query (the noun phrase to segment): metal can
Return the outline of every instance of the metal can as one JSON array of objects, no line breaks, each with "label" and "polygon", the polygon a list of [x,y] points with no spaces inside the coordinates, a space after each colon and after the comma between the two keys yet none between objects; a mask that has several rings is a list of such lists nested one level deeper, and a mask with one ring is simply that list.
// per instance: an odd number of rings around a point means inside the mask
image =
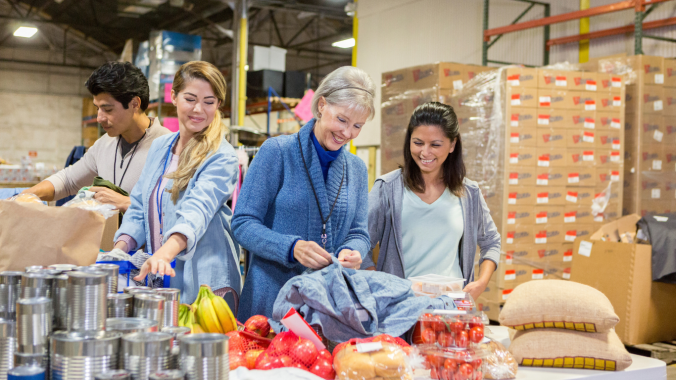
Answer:
[{"label": "metal can", "polygon": [[53,279],[53,276],[44,273],[36,272],[32,272],[28,273],[22,273],[20,298],[51,297],[51,291]]},{"label": "metal can", "polygon": [[25,272],[28,273],[32,273],[41,271],[45,269],[47,269],[47,267],[39,265],[32,265],[34,266],[29,266],[25,267]]},{"label": "metal can", "polygon": [[171,369],[178,369],[178,362],[180,353],[179,342],[179,337],[186,335],[191,333],[191,329],[187,327],[173,326],[168,326],[170,327],[165,327],[160,331],[172,335],[172,352]]},{"label": "metal can", "polygon": [[153,373],[149,375],[149,380],[184,380],[185,374],[183,371],[174,369],[175,370],[168,370],[158,371]]},{"label": "metal can", "polygon": [[7,378],[7,374],[10,369],[14,367],[14,356],[16,345],[16,324],[14,321],[0,320],[0,380],[4,380]]},{"label": "metal can", "polygon": [[0,273],[0,319],[16,321],[16,301],[20,298],[21,282],[21,278],[24,272],[12,271],[4,271]]},{"label": "metal can", "polygon": [[49,368],[49,355],[45,353],[46,354],[23,353],[15,352],[14,357],[14,366],[29,365],[38,366],[47,369]]},{"label": "metal can", "polygon": [[158,321],[142,318],[108,318],[106,321],[106,331],[118,331],[125,334],[141,332],[158,332]]},{"label": "metal can", "polygon": [[10,380],[45,380],[46,370],[43,368],[36,366],[25,365],[23,366],[19,366],[12,369],[8,372],[7,379]]},{"label": "metal can", "polygon": [[133,301],[134,299],[132,295],[123,293],[108,293],[107,298],[107,314],[108,318],[127,318],[132,317],[133,313]]},{"label": "metal can", "polygon": [[119,265],[113,264],[94,264],[89,267],[105,272],[107,275],[108,293],[118,293],[118,285]]},{"label": "metal can", "polygon": [[17,351],[21,353],[43,354],[47,354],[48,350],[48,338],[52,329],[52,316],[51,299],[44,297],[36,298],[21,298],[17,303]]},{"label": "metal can", "polygon": [[123,289],[124,294],[125,293],[132,294],[134,291],[139,290],[148,290],[152,291],[152,288],[147,286],[131,286]]},{"label": "metal can", "polygon": [[164,310],[165,297],[155,294],[134,294],[134,317],[151,319],[158,322],[158,327],[160,331],[163,326]]},{"label": "metal can", "polygon": [[53,321],[54,325],[53,329],[56,331],[61,330],[67,330],[68,295],[68,274],[62,274],[55,277],[53,284],[53,310],[54,314]]},{"label": "metal can", "polygon": [[171,335],[159,332],[151,333],[135,333],[122,336],[122,348],[120,362],[120,367],[131,372],[133,380],[148,380],[149,374],[162,370],[169,369],[170,362],[171,340]]},{"label": "metal can", "polygon": [[155,289],[158,295],[162,296],[165,300],[164,305],[164,313],[162,327],[174,326],[178,326],[178,314],[180,302],[180,290],[172,288],[158,288],[160,289]]},{"label": "metal can", "polygon": [[131,380],[131,374],[128,370],[117,369],[115,370],[111,370],[96,374],[94,377],[95,380]]},{"label": "metal can", "polygon": [[193,334],[180,337],[180,357],[179,364],[181,370],[185,371],[187,380],[227,380],[229,376],[228,337],[222,334]]},{"label": "metal can", "polygon": [[78,337],[65,332],[57,332],[51,336],[51,356],[50,375],[51,379],[68,380],[93,380],[95,374],[116,369],[119,363],[119,349],[121,332],[106,332],[102,337]]},{"label": "metal can", "polygon": [[107,310],[107,293],[106,274],[102,272],[90,273],[75,271],[68,274],[68,299],[67,328],[69,332],[78,334],[81,336],[100,336],[105,329],[105,325]]},{"label": "metal can", "polygon": [[53,264],[48,266],[49,269],[53,269],[58,270],[62,272],[74,271],[79,266],[72,264]]}]

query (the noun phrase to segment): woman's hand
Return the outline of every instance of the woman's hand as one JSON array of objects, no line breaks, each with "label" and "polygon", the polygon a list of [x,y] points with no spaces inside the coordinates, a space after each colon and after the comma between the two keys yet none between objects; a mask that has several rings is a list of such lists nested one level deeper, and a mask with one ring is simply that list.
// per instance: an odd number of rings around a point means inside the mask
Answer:
[{"label": "woman's hand", "polygon": [[355,269],[359,269],[362,262],[361,254],[357,251],[347,249],[343,249],[339,254],[338,259],[342,266],[346,268]]},{"label": "woman's hand", "polygon": [[315,242],[311,241],[306,241],[298,240],[294,248],[294,258],[304,266],[313,269],[321,269],[331,264],[332,260],[332,256]]},{"label": "woman's hand", "polygon": [[187,248],[187,239],[184,235],[176,233],[171,235],[167,240],[143,265],[138,276],[134,277],[135,282],[144,280],[149,273],[156,274],[161,276],[168,275],[174,278],[175,274],[175,270],[171,267],[171,263],[179,253]]},{"label": "woman's hand", "polygon": [[477,300],[480,295],[484,292],[487,286],[487,282],[484,281],[480,279],[479,280],[472,282],[465,286],[465,287],[462,292],[470,293],[470,294],[474,300]]}]

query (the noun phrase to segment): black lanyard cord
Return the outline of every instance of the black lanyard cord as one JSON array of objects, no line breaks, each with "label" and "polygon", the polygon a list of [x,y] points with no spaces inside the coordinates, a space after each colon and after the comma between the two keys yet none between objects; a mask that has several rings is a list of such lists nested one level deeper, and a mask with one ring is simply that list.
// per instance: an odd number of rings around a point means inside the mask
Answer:
[{"label": "black lanyard cord", "polygon": [[343,172],[338,192],[331,208],[329,214],[326,219],[324,219],[319,199],[316,191],[314,187],[310,173],[307,165],[305,160],[300,137],[300,132],[297,135],[301,155],[308,178],[315,198],[322,222],[322,233],[321,237],[324,250],[326,247],[327,238],[326,229],[326,224],[330,218],[334,210],[341,192],[344,181],[345,173],[345,167],[343,163]]},{"label": "black lanyard cord", "polygon": [[[134,149],[131,156],[127,166],[122,174],[121,180],[119,184],[116,183],[116,171],[117,167],[116,166],[118,150],[121,143],[122,136],[118,136],[118,141],[116,147],[114,162],[114,173],[113,184],[116,186],[121,187],[122,184],[127,171],[128,170],[135,155],[139,144],[142,139],[146,136],[148,127],[149,128],[152,126],[152,120],[150,120],[149,125],[141,138],[134,145]],[[121,169],[124,162],[124,156],[121,162]]]}]

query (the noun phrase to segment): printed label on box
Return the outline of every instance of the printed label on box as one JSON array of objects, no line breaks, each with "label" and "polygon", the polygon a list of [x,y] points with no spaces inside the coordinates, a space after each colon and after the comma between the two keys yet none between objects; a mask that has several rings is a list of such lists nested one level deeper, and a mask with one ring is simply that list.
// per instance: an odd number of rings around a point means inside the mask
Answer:
[{"label": "printed label on box", "polygon": [[509,193],[508,198],[508,204],[516,204],[517,197],[517,193]]},{"label": "printed label on box", "polygon": [[544,277],[544,270],[542,269],[533,269],[532,274],[532,279],[535,280],[543,279]]},{"label": "printed label on box", "polygon": [[513,260],[513,255],[514,251],[509,251],[507,252],[506,253],[506,258],[505,260],[506,264],[512,264]]},{"label": "printed label on box", "polygon": [[662,161],[660,160],[653,160],[652,163],[652,169],[655,170],[662,170]]},{"label": "printed label on box", "polygon": [[550,115],[538,115],[538,125],[549,125],[550,117]]},{"label": "printed label on box", "polygon": [[596,110],[596,104],[594,100],[589,100],[585,101],[585,110],[589,111],[592,110]]},{"label": "printed label on box", "polygon": [[549,198],[548,196],[548,192],[544,192],[542,193],[538,193],[537,198],[537,203],[540,204],[548,203]]},{"label": "printed label on box", "polygon": [[579,183],[579,173],[569,173],[568,176],[568,183]]},{"label": "printed label on box", "polygon": [[518,127],[519,125],[519,114],[512,114],[511,117],[511,126],[514,127]]},{"label": "printed label on box", "polygon": [[548,167],[550,166],[550,162],[549,157],[548,155],[538,156],[538,166],[541,167]]},{"label": "printed label on box", "polygon": [[612,87],[617,88],[621,88],[622,82],[621,78],[619,77],[612,77],[611,82],[612,83]]},{"label": "printed label on box", "polygon": [[594,152],[592,151],[584,151],[583,154],[583,161],[594,161]]},{"label": "printed label on box", "polygon": [[540,107],[550,107],[551,105],[551,97],[549,96],[540,96],[539,99],[539,103]]},{"label": "printed label on box", "polygon": [[514,74],[516,75],[511,75],[507,77],[508,83],[512,86],[519,86],[520,84],[520,75],[518,74]]},{"label": "printed label on box", "polygon": [[[549,175],[546,173],[544,174],[539,174],[537,177],[537,185],[548,185],[548,179]],[[548,161],[547,162],[548,164]]]},{"label": "printed label on box", "polygon": [[619,150],[621,148],[621,144],[619,139],[613,139],[611,147],[615,150]]},{"label": "printed label on box", "polygon": [[505,278],[504,276],[505,281],[515,280],[516,278],[516,271],[514,270],[506,270],[505,273]]},{"label": "printed label on box", "polygon": [[506,243],[509,244],[513,244],[514,240],[514,237],[515,233],[513,232],[508,232],[507,234]]},{"label": "printed label on box", "polygon": [[535,241],[536,244],[546,244],[547,242],[547,232],[545,231],[540,231],[540,232],[536,234]]},{"label": "printed label on box", "polygon": [[659,142],[662,142],[663,136],[663,132],[659,131],[660,130],[655,130],[653,136],[654,139]]},{"label": "printed label on box", "polygon": [[621,127],[620,119],[618,118],[612,118],[611,123],[611,128],[620,129]]},{"label": "printed label on box", "polygon": [[591,252],[593,244],[591,242],[587,241],[581,241],[579,247],[578,254],[588,257],[590,257]]},{"label": "printed label on box", "polygon": [[596,91],[597,89],[596,81],[589,81],[589,79],[586,83],[585,87],[587,91]]},{"label": "printed label on box", "polygon": [[615,97],[613,97],[613,106],[616,107],[622,106],[621,105],[621,97],[617,96]]},{"label": "printed label on box", "polygon": [[578,197],[578,192],[568,191],[566,196],[566,200],[570,202],[577,203]]},{"label": "printed label on box", "polygon": [[571,211],[573,212],[569,212],[565,213],[564,218],[564,223],[572,223],[576,221],[576,211]]},{"label": "printed label on box", "polygon": [[517,185],[518,183],[518,178],[519,174],[517,173],[510,173],[509,176],[509,184],[512,185]]},{"label": "printed label on box", "polygon": [[511,133],[510,138],[510,142],[513,143],[519,143],[519,133],[517,132],[515,133]]},{"label": "printed label on box", "polygon": [[564,252],[563,256],[563,260],[564,262],[568,262],[572,261],[573,255],[573,251],[571,250],[567,250],[569,251]]},{"label": "printed label on box", "polygon": [[584,125],[585,128],[594,129],[595,127],[595,120],[592,118],[585,118]]},{"label": "printed label on box", "polygon": [[612,171],[611,174],[611,182],[619,182],[620,180],[620,175],[619,171]]},{"label": "printed label on box", "polygon": [[611,162],[619,162],[620,160],[620,152],[611,152],[611,156],[610,158]]},{"label": "printed label on box", "polygon": [[557,86],[561,86],[566,87],[567,85],[567,81],[565,76],[557,76],[556,78],[555,85]]},{"label": "printed label on box", "polygon": [[594,141],[594,133],[585,131],[583,135],[583,140],[584,142],[593,143]]},{"label": "printed label on box", "polygon": [[573,242],[576,238],[577,237],[577,233],[576,230],[570,230],[572,231],[567,231],[565,237],[565,241],[569,242]]},{"label": "printed label on box", "polygon": [[565,279],[570,279],[570,269],[572,268],[567,268],[565,269],[564,270],[562,276]]},{"label": "printed label on box", "polygon": [[651,190],[651,198],[655,199],[659,199],[661,196],[661,190],[658,188],[656,188]]},{"label": "printed label on box", "polygon": [[502,298],[503,300],[507,300],[508,299],[510,294],[512,291],[512,289],[507,289],[509,290],[503,290],[502,294]]},{"label": "printed label on box", "polygon": [[547,223],[548,219],[548,213],[546,212],[541,212],[536,215],[536,223],[539,224],[543,224]]},{"label": "printed label on box", "polygon": [[519,160],[518,159],[518,153],[510,153],[510,157],[509,162],[512,164],[517,164]]},{"label": "printed label on box", "polygon": [[520,96],[520,94],[513,94],[511,97],[511,105],[521,105]]},{"label": "printed label on box", "polygon": [[603,213],[599,213],[593,218],[594,222],[603,222],[604,220],[604,215]]},{"label": "printed label on box", "polygon": [[508,213],[507,224],[515,224],[516,218],[516,212],[510,212]]},{"label": "printed label on box", "polygon": [[655,74],[654,81],[657,84],[663,84],[664,82],[664,74]]},{"label": "printed label on box", "polygon": [[663,102],[662,100],[658,100],[654,102],[654,109],[655,111],[659,111],[663,110]]},{"label": "printed label on box", "polygon": [[463,88],[463,84],[462,80],[456,80],[451,83],[453,83],[453,87],[455,90],[459,90]]}]

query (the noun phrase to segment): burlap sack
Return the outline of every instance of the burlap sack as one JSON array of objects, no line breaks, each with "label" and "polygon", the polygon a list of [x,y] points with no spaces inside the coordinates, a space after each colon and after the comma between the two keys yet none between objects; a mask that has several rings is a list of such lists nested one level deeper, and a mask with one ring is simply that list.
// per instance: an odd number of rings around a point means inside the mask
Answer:
[{"label": "burlap sack", "polygon": [[595,370],[620,371],[625,369],[631,365],[632,359],[614,330],[601,333],[589,333],[556,329],[540,329],[528,331],[518,331],[508,348],[520,366],[588,369]]},{"label": "burlap sack", "polygon": [[613,306],[604,294],[589,286],[573,282],[561,280],[541,280],[524,283],[518,286],[511,293],[499,316],[500,324],[519,330],[527,330],[541,328],[556,328],[588,332],[604,332],[613,328],[619,321],[619,317],[615,314]]}]

